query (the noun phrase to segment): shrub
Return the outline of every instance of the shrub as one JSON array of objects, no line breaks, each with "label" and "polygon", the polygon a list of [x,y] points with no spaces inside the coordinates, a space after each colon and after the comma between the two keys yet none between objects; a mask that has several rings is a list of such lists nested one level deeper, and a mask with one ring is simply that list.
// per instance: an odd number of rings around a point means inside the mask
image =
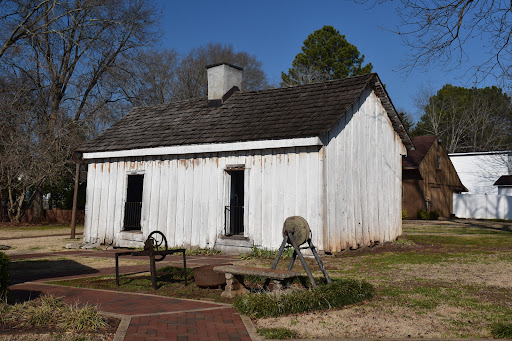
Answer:
[{"label": "shrub", "polygon": [[495,338],[499,338],[512,339],[512,323],[495,323],[491,328],[491,333]]},{"label": "shrub", "polygon": [[440,215],[439,212],[434,210],[429,212],[430,211],[423,210],[421,209],[417,211],[417,218],[423,220],[436,220],[438,219]]},{"label": "shrub", "polygon": [[107,322],[99,313],[95,306],[87,305],[83,306],[73,305],[69,305],[60,299],[52,295],[43,295],[37,299],[14,305],[6,305],[0,306],[0,330],[15,329],[27,330],[28,329],[55,329],[59,331],[70,332],[91,332],[103,329],[107,326]]},{"label": "shrub", "polygon": [[[258,248],[257,246],[253,246],[250,252],[246,253],[240,252],[239,254],[239,258],[245,260],[254,259],[256,258],[273,259],[277,256],[278,250],[271,250],[264,248]],[[281,257],[283,259],[291,258],[291,257],[293,253],[293,248],[286,248],[283,253]]]},{"label": "shrub", "polygon": [[331,284],[321,285],[314,289],[281,294],[271,293],[262,293],[248,294],[240,296],[235,300],[234,305],[239,312],[246,315],[257,318],[268,317],[276,317],[282,315],[334,308],[356,303],[372,298],[375,294],[375,290],[373,286],[366,281],[347,280],[333,280]]},{"label": "shrub", "polygon": [[407,211],[408,210],[402,210],[402,219],[407,219],[408,218]]},{"label": "shrub", "polygon": [[83,306],[74,305],[69,306],[66,316],[61,317],[57,326],[63,330],[83,332],[84,331],[94,331],[99,330],[105,328],[107,324],[104,319],[99,313],[97,307],[92,305],[87,304]]},{"label": "shrub", "polygon": [[297,338],[297,333],[294,331],[290,330],[286,328],[261,328],[257,330],[258,335],[262,336],[266,339],[286,339]]},{"label": "shrub", "polygon": [[8,267],[9,260],[8,256],[4,253],[0,252],[0,302],[2,302],[6,300],[9,282],[9,278]]},{"label": "shrub", "polygon": [[433,211],[428,212],[430,213],[429,216],[429,220],[437,220],[439,218],[440,214],[438,211],[435,210]]}]

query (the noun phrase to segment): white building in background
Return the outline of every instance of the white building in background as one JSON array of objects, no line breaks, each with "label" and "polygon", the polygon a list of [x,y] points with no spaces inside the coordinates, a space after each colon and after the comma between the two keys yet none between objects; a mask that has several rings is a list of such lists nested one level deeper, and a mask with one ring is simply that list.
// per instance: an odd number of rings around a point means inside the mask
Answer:
[{"label": "white building in background", "polygon": [[[469,191],[463,194],[454,194],[453,200],[454,212],[455,216],[461,218],[492,219],[512,219],[512,192],[506,180],[512,172],[512,151],[494,151],[492,152],[454,153],[449,156],[463,184]],[[502,179],[500,187],[499,179]]]},{"label": "white building in background", "polygon": [[468,190],[467,194],[498,194],[498,188],[493,184],[503,175],[508,175],[512,173],[512,151],[493,151],[491,152],[453,153],[449,155],[451,161],[457,172],[462,183]]}]

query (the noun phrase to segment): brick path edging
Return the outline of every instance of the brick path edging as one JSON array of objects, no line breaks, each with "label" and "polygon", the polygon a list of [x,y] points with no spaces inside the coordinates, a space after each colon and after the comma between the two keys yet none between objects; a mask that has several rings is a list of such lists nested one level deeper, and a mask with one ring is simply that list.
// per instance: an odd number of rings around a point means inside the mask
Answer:
[{"label": "brick path edging", "polygon": [[260,340],[250,319],[242,317],[230,304],[200,301],[188,299],[180,299],[143,293],[131,293],[100,289],[82,288],[69,287],[39,282],[29,282],[11,286],[11,290],[19,290],[42,293],[52,293],[70,303],[82,303],[97,304],[101,313],[107,316],[117,317],[121,319],[114,338],[115,341],[160,340],[186,340],[190,341],[211,340],[253,341]]},{"label": "brick path edging", "polygon": [[[11,290],[29,291],[31,296],[34,293],[51,293],[71,303],[86,303],[98,305],[99,312],[106,316],[120,318],[119,322],[113,341],[164,340],[175,340],[200,341],[204,340],[261,341],[252,322],[248,317],[240,315],[231,304],[220,303],[168,297],[143,293],[131,293],[112,290],[69,287],[51,284],[45,282],[74,277],[89,277],[113,272],[114,268],[105,268],[94,273],[74,274],[52,274],[46,278],[20,279],[20,283],[10,286]],[[32,255],[17,255],[12,258],[24,259],[54,256],[61,254],[80,256],[100,256],[94,252],[81,251],[77,250],[51,253],[36,256]],[[190,260],[191,265],[199,266],[205,263],[224,263],[228,257],[224,256],[206,258],[193,256]],[[124,270],[138,270],[147,266],[127,266]],[[112,252],[100,252],[102,257],[112,257]],[[169,258],[170,264],[175,259]]]}]

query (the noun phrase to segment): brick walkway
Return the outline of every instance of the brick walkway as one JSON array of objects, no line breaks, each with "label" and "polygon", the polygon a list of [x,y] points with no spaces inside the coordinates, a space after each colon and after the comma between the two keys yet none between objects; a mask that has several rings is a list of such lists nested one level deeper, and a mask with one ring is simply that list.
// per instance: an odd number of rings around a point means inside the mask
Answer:
[{"label": "brick walkway", "polygon": [[[44,279],[30,278],[31,282],[25,282],[20,278],[13,278],[14,282],[20,283],[10,286],[13,295],[27,299],[32,299],[44,293],[52,293],[70,303],[87,303],[97,305],[101,311],[122,318],[115,340],[137,341],[168,340],[206,340],[214,340],[247,341],[257,339],[254,335],[249,333],[241,317],[231,305],[225,304],[185,299],[179,299],[154,295],[60,286],[48,284],[41,282],[60,278],[94,276],[113,273],[113,268],[99,269],[93,274],[59,274],[53,277],[44,276]],[[113,258],[113,251],[74,251],[72,252],[44,254],[28,256],[22,255],[12,258],[17,259],[42,258],[50,256],[76,255],[94,257],[106,257]],[[217,264],[229,262],[232,258],[225,256],[189,256],[186,265],[191,267],[207,264]],[[181,263],[180,257],[170,257],[163,262],[164,267],[170,263]],[[122,272],[127,272],[148,267],[142,266],[121,267]],[[253,329],[251,324],[248,329]]]},{"label": "brick walkway", "polygon": [[233,308],[225,308],[216,310],[207,310],[199,312],[189,312],[174,314],[165,314],[148,316],[132,317],[125,340],[129,341],[148,340],[150,334],[156,340],[167,340],[198,341],[203,340],[207,341],[220,340],[235,340],[250,341],[251,339],[240,317]]}]

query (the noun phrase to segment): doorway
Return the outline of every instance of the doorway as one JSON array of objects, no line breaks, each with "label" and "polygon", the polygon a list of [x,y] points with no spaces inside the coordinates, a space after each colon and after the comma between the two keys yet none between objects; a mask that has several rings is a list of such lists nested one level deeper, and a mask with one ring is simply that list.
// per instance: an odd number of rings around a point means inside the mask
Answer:
[{"label": "doorway", "polygon": [[144,175],[128,175],[127,188],[127,198],[125,203],[124,224],[124,230],[133,231],[141,231],[141,213],[142,203],[143,187]]},{"label": "doorway", "polygon": [[230,179],[230,195],[229,206],[226,206],[225,211],[225,233],[227,236],[234,235],[244,235],[244,170],[232,170],[228,172]]}]

